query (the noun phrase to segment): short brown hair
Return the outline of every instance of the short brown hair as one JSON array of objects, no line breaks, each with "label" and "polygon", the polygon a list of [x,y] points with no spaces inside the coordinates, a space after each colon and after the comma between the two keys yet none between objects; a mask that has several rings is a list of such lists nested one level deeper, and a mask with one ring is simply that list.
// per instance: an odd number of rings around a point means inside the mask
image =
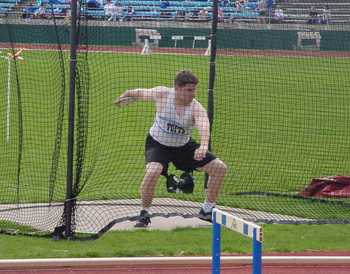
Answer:
[{"label": "short brown hair", "polygon": [[174,84],[176,85],[174,86],[184,86],[187,84],[193,84],[197,85],[199,81],[198,80],[198,79],[191,71],[187,70],[183,70],[178,72],[175,78]]}]

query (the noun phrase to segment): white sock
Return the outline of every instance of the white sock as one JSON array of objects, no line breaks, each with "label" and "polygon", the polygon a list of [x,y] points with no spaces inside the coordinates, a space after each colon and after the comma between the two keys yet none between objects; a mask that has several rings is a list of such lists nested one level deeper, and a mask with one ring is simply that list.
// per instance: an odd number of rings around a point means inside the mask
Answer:
[{"label": "white sock", "polygon": [[203,202],[202,209],[205,210],[203,211],[207,213],[211,212],[213,207],[215,207],[215,203],[213,203],[205,202],[204,204]]}]

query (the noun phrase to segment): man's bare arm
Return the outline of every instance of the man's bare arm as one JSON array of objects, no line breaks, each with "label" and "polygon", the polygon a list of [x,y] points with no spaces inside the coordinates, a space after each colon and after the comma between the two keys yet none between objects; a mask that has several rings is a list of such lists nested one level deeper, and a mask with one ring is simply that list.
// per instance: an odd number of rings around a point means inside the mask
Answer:
[{"label": "man's bare arm", "polygon": [[203,106],[198,102],[196,101],[195,106],[194,104],[193,118],[194,116],[195,125],[199,132],[200,138],[200,146],[195,152],[194,158],[197,160],[202,160],[205,156],[205,155],[208,150],[210,135],[210,125],[207,113]]},{"label": "man's bare arm", "polygon": [[151,89],[140,88],[128,90],[126,91],[118,97],[114,103],[119,107],[125,106],[133,102],[138,100],[145,101],[155,101],[160,98],[164,97],[164,92],[166,88],[161,86],[157,86],[159,87],[149,88]]}]

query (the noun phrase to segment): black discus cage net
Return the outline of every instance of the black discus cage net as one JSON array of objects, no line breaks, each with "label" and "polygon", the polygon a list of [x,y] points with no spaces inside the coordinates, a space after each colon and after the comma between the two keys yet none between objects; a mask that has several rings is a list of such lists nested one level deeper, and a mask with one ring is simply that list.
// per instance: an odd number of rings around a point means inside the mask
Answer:
[{"label": "black discus cage net", "polygon": [[[197,99],[207,109],[211,127],[211,149],[229,168],[216,205],[246,219],[266,223],[350,223],[349,197],[345,183],[334,187],[344,192],[331,192],[327,195],[305,195],[305,189],[314,178],[339,175],[350,175],[350,111],[348,105],[350,101],[350,29],[348,24],[273,24],[270,17],[266,18],[253,12],[247,17],[239,17],[228,3],[193,1],[191,8],[180,1],[169,1],[169,6],[165,7],[151,1],[148,5],[119,0],[114,3],[116,13],[109,14],[100,6],[91,6],[91,2],[68,2],[42,1],[32,13],[29,7],[16,6],[1,10],[0,25],[0,164],[0,231],[8,233],[52,233],[59,238],[98,236],[112,228],[116,223],[136,220],[141,206],[139,187],[144,174],[144,142],[155,116],[155,106],[152,102],[139,101],[122,108],[116,108],[113,101],[127,89],[161,86],[173,87],[174,77],[179,70],[189,69],[199,77]],[[206,174],[194,171],[195,185],[193,193],[167,192],[165,177],[161,178],[156,187],[151,212],[153,216],[169,217],[173,216],[196,217],[205,196]],[[183,172],[170,165],[169,172],[180,177]],[[193,138],[199,141],[199,133],[194,131]]]}]

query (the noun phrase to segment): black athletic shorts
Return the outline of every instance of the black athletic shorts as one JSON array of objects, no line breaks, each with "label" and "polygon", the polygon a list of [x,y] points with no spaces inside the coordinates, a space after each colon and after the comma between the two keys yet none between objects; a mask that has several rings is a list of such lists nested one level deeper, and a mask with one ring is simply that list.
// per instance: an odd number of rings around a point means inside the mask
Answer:
[{"label": "black athletic shorts", "polygon": [[217,158],[215,155],[208,151],[205,156],[202,160],[198,161],[194,159],[194,152],[200,145],[191,138],[188,143],[183,146],[179,147],[173,147],[165,146],[161,144],[148,135],[146,139],[145,146],[145,157],[146,163],[153,162],[157,162],[162,164],[163,168],[162,175],[167,175],[169,163],[173,163],[176,168],[180,170],[190,172],[197,169],[197,168],[202,167],[213,160]]}]

